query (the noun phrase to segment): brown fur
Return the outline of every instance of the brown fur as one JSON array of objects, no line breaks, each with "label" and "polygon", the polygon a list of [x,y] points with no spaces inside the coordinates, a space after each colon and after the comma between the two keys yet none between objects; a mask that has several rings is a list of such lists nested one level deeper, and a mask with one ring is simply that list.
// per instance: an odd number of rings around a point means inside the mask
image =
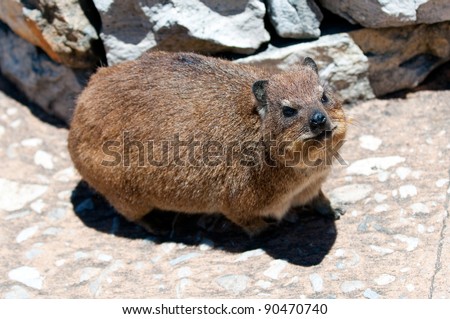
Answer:
[{"label": "brown fur", "polygon": [[[76,167],[84,179],[107,199],[127,219],[138,222],[154,208],[187,213],[221,213],[253,235],[266,228],[265,216],[281,220],[291,206],[314,204],[323,214],[334,214],[320,188],[329,171],[330,165],[307,166],[301,163],[294,167],[286,167],[285,162],[296,150],[313,160],[320,159],[325,160],[329,156],[309,128],[309,117],[317,109],[327,116],[327,129],[334,129],[330,145],[336,145],[345,137],[346,121],[340,104],[331,92],[326,92],[329,101],[325,104],[321,102],[323,88],[313,67],[306,63],[291,71],[273,75],[259,69],[189,53],[151,52],[136,60],[110,67],[99,69],[79,98],[72,122],[69,137],[69,150]],[[166,150],[162,141],[174,141],[174,134],[178,134],[180,140],[200,143],[193,154],[196,159],[201,159],[202,145],[208,141],[217,141],[225,147],[233,142],[254,141],[256,146],[253,150],[258,156],[247,156],[236,147],[232,158],[230,151],[218,165],[213,166],[200,162],[177,166],[178,161],[187,161],[189,154],[186,145],[180,146],[180,159],[174,159],[172,144]],[[157,160],[169,154],[168,164],[161,167],[150,165],[145,157],[149,153],[148,141],[154,141],[153,151]],[[105,160],[111,162],[112,157],[104,152],[107,141],[115,141],[115,146],[108,149],[121,153],[121,162],[111,166],[105,165]],[[286,102],[298,110],[297,116],[286,118],[281,111]],[[259,99],[253,85],[257,80],[268,80]],[[129,165],[124,164],[124,131],[129,142]],[[285,141],[285,153],[279,154],[275,147],[269,148],[271,135],[273,145],[279,146]],[[301,148],[308,145],[313,147],[309,151]],[[137,145],[136,140],[145,143],[143,147]]]}]

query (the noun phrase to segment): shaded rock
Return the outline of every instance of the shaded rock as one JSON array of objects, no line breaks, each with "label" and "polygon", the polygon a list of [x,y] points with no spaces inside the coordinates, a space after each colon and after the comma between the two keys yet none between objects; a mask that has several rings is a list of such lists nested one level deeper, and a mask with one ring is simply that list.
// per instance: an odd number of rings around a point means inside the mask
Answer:
[{"label": "shaded rock", "polygon": [[61,229],[59,228],[54,227],[50,227],[44,231],[43,234],[49,236],[55,236],[59,234],[60,232],[61,234]]},{"label": "shaded rock", "polygon": [[287,261],[283,260],[274,260],[270,262],[270,266],[263,274],[268,277],[272,279],[277,280],[284,269],[287,265],[288,264]]},{"label": "shaded rock", "polygon": [[39,271],[34,268],[26,266],[24,266],[11,270],[8,274],[9,279],[20,282],[21,283],[29,287],[40,290],[42,288],[43,282],[43,278],[40,274]]},{"label": "shaded rock", "polygon": [[381,253],[379,254],[383,256],[385,255],[390,254],[394,252],[395,251],[389,248],[382,247],[374,245],[370,245],[370,248],[376,252]]},{"label": "shaded rock", "polygon": [[72,167],[69,167],[67,168],[59,171],[54,175],[54,179],[60,182],[69,182],[75,178],[76,178],[77,174],[76,170]]},{"label": "shaded rock", "polygon": [[375,195],[374,193],[374,198],[377,203],[380,203],[387,199],[388,196],[380,193],[376,193]]},{"label": "shaded rock", "polygon": [[1,178],[0,179],[0,209],[10,212],[23,208],[27,204],[38,198],[46,192],[49,187],[44,185],[28,184],[23,184],[13,181]]},{"label": "shaded rock", "polygon": [[68,209],[63,207],[55,207],[49,211],[47,216],[51,219],[54,220],[60,220],[66,217],[67,213],[68,213]]},{"label": "shaded rock", "polygon": [[75,71],[63,65],[57,63],[52,60],[44,53],[31,44],[16,35],[5,24],[0,24],[0,41],[2,44],[0,47],[0,69],[3,75],[14,84],[32,101],[40,106],[48,113],[56,116],[66,121],[69,121],[76,97],[82,89],[82,84],[88,76],[89,71]]},{"label": "shaded rock", "polygon": [[365,198],[369,195],[373,188],[368,184],[351,184],[347,185],[333,189],[329,194],[330,199],[334,205],[342,205],[355,203]]},{"label": "shaded rock", "polygon": [[379,173],[405,161],[405,158],[398,156],[389,156],[385,157],[374,157],[358,160],[352,163],[347,169],[347,174],[362,175],[368,176],[374,174]]},{"label": "shaded rock", "polygon": [[23,242],[30,238],[37,232],[38,228],[38,226],[32,226],[21,231],[19,234],[16,238],[16,242],[19,243]]},{"label": "shaded rock", "polygon": [[88,210],[93,210],[95,206],[94,205],[94,201],[93,203],[92,199],[88,198],[83,201],[75,207],[75,211],[78,213],[81,213]]},{"label": "shaded rock", "polygon": [[331,0],[319,0],[320,4],[332,12],[341,16],[350,22],[356,24],[360,24],[366,27],[373,28],[395,27],[416,24],[430,24],[450,20],[450,3],[446,0],[407,0],[401,1],[371,0],[366,1],[352,0],[335,1]]},{"label": "shaded rock", "polygon": [[182,263],[198,256],[199,256],[199,253],[192,252],[194,253],[190,253],[183,255],[180,256],[171,260],[170,260],[169,264],[172,266],[174,266],[178,264]]},{"label": "shaded rock", "polygon": [[324,36],[315,41],[290,46],[282,48],[276,48],[271,46],[265,51],[259,54],[237,60],[235,61],[238,63],[250,64],[263,67],[275,72],[287,71],[296,65],[300,64],[306,56],[313,58],[316,62],[319,68],[319,72],[320,76],[328,81],[337,91],[341,96],[343,100],[348,102],[352,101],[369,99],[374,97],[368,78],[368,61],[366,57],[348,34],[344,33],[339,34]]},{"label": "shaded rock", "polygon": [[412,170],[410,168],[406,167],[399,167],[396,169],[396,173],[398,177],[402,180],[406,179],[410,174]]},{"label": "shaded rock", "polygon": [[243,291],[247,288],[248,280],[249,282],[249,277],[248,277],[244,275],[225,275],[220,277],[215,280],[217,284],[228,291],[229,291],[236,295]]},{"label": "shaded rock", "polygon": [[356,280],[352,281],[344,281],[341,285],[340,287],[342,292],[347,293],[354,292],[352,291],[363,289],[365,286],[363,282]]},{"label": "shaded rock", "polygon": [[370,135],[363,135],[359,137],[360,145],[362,148],[367,149],[372,151],[376,151],[382,143],[382,140],[374,136]]},{"label": "shaded rock", "polygon": [[4,295],[4,299],[26,299],[30,298],[29,294],[27,290],[20,286],[15,285],[15,286],[12,287],[9,292],[8,292]]},{"label": "shaded rock", "polygon": [[46,207],[49,206],[41,199],[39,199],[34,202],[30,204],[30,208],[35,212],[39,214],[41,214]]},{"label": "shaded rock", "polygon": [[235,262],[247,261],[249,258],[254,257],[260,256],[264,254],[264,250],[263,250],[259,248],[258,249],[247,251],[241,254],[236,258]]},{"label": "shaded rock", "polygon": [[190,267],[180,267],[182,268],[178,269],[177,275],[180,279],[188,277],[192,275],[192,271]]},{"label": "shaded rock", "polygon": [[214,242],[208,239],[203,239],[199,246],[198,246],[201,251],[204,251],[209,250],[214,247]]},{"label": "shaded rock", "polygon": [[417,188],[413,185],[409,184],[407,185],[403,185],[399,187],[399,191],[400,195],[401,198],[405,198],[412,197],[417,195]]},{"label": "shaded rock", "polygon": [[314,274],[309,275],[309,280],[310,278],[311,285],[314,291],[315,292],[319,292],[323,291],[323,281],[322,277],[318,274],[316,273],[312,273]]},{"label": "shaded rock", "polygon": [[416,249],[419,243],[419,239],[415,237],[410,237],[400,234],[398,234],[393,237],[396,239],[407,244],[407,246],[406,250],[408,251],[412,251]]},{"label": "shaded rock", "polygon": [[25,147],[36,147],[40,146],[43,142],[43,140],[38,138],[28,138],[30,139],[25,139],[21,141],[21,145]]},{"label": "shaded rock", "polygon": [[445,179],[440,179],[436,181],[435,185],[440,188],[441,187],[442,187],[448,183],[449,183],[449,179],[443,178]]},{"label": "shaded rock", "polygon": [[376,299],[380,298],[380,295],[376,292],[372,290],[369,288],[365,290],[363,294],[365,298],[372,299]]},{"label": "shaded rock", "polygon": [[272,283],[268,281],[260,280],[259,279],[256,283],[256,287],[257,286],[265,290],[269,289],[272,285]]},{"label": "shaded rock", "polygon": [[306,38],[318,38],[321,32],[319,28],[323,16],[319,8],[314,1],[310,0],[268,0],[267,3],[270,20],[276,31],[279,36],[287,38],[305,39]]},{"label": "shaded rock", "polygon": [[32,1],[18,0],[4,0],[0,2],[0,20],[4,21],[14,32],[29,42],[39,47],[47,53],[54,61],[76,68],[87,68],[92,67],[97,63],[99,59],[94,51],[92,44],[99,40],[96,30],[90,23],[87,17],[86,17],[78,0],[65,0],[61,1],[49,0],[36,0]]},{"label": "shaded rock", "polygon": [[425,204],[421,203],[415,203],[410,206],[410,207],[413,213],[416,214],[429,214],[430,212],[430,210]]},{"label": "shaded rock", "polygon": [[154,0],[143,1],[93,0],[102,18],[102,30],[101,37],[104,43],[109,64],[115,64],[122,61],[136,59],[144,52],[152,48],[163,50],[190,51],[209,53],[225,51],[241,53],[252,53],[263,43],[269,41],[270,37],[268,32],[264,28],[265,5],[262,1],[254,0],[221,1],[215,0],[171,0],[163,2]]},{"label": "shaded rock", "polygon": [[34,159],[34,163],[37,165],[39,165],[46,169],[48,169],[50,170],[54,168],[53,157],[50,153],[40,150],[38,150],[35,154]]},{"label": "shaded rock", "polygon": [[109,262],[114,258],[110,255],[106,254],[101,253],[103,254],[99,254],[97,257],[98,260],[104,262]]},{"label": "shaded rock", "polygon": [[389,205],[385,204],[380,204],[382,205],[377,205],[374,209],[375,213],[378,213],[387,212],[389,209],[390,208]]},{"label": "shaded rock", "polygon": [[81,270],[81,271],[79,279],[79,283],[82,283],[88,281],[99,274],[101,271],[101,269],[93,267],[87,267],[82,269]]},{"label": "shaded rock", "polygon": [[396,277],[392,275],[387,274],[383,274],[378,277],[374,279],[375,283],[380,286],[387,285],[395,281],[396,279]]},{"label": "shaded rock", "polygon": [[184,297],[186,292],[189,290],[189,286],[193,283],[193,281],[185,278],[182,278],[178,283],[176,287],[176,294],[177,298],[182,298]]},{"label": "shaded rock", "polygon": [[439,24],[411,26],[399,28],[371,29],[363,29],[355,31],[349,33],[355,42],[369,59],[369,80],[374,93],[378,96],[408,88],[413,88],[423,81],[432,70],[441,64],[450,60],[450,22],[444,22]]}]

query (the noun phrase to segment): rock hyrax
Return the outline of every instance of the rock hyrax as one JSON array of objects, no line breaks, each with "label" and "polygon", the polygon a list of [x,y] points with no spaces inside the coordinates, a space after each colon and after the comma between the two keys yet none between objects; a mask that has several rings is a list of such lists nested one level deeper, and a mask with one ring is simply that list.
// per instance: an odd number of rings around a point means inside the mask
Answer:
[{"label": "rock hyrax", "polygon": [[150,52],[136,60],[109,67],[100,68],[78,99],[69,134],[69,149],[73,162],[83,178],[115,207],[117,211],[131,221],[139,222],[154,209],[188,213],[221,213],[253,236],[267,227],[267,217],[281,220],[291,207],[310,204],[319,212],[326,215],[339,216],[320,189],[330,170],[331,159],[342,143],[346,130],[346,120],[340,103],[330,90],[321,84],[315,62],[310,58],[291,70],[282,73],[272,74],[261,69],[190,53]]}]

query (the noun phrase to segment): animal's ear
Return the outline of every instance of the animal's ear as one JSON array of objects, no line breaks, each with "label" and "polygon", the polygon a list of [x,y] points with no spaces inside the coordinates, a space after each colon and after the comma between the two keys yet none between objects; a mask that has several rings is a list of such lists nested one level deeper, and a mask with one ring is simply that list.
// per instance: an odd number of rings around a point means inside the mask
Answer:
[{"label": "animal's ear", "polygon": [[303,61],[302,65],[306,66],[310,68],[316,72],[318,75],[318,68],[315,62],[312,58],[308,57],[305,57]]},{"label": "animal's ear", "polygon": [[267,111],[267,100],[266,87],[268,83],[268,80],[259,80],[255,82],[254,82],[252,86],[252,91],[258,103],[256,110],[262,118],[264,117]]},{"label": "animal's ear", "polygon": [[252,90],[254,95],[258,102],[265,103],[266,99],[266,87],[268,83],[268,80],[259,80],[255,82],[254,82],[252,86]]}]

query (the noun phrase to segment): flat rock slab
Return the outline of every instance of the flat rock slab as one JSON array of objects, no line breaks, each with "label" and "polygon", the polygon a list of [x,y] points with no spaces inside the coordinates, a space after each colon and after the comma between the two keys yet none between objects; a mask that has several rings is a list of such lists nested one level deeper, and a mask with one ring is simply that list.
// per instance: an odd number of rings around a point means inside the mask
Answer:
[{"label": "flat rock slab", "polygon": [[219,216],[188,216],[165,213],[160,214],[161,227],[166,227],[169,235],[155,238],[117,215],[104,200],[85,185],[73,168],[66,147],[67,130],[43,122],[30,113],[29,109],[0,92],[0,171],[2,192],[0,196],[0,269],[1,275],[0,298],[181,298],[194,297],[217,298],[240,297],[269,298],[450,298],[450,246],[449,220],[450,116],[448,109],[450,91],[422,91],[397,100],[376,100],[357,105],[348,111],[352,124],[340,158],[325,188],[335,202],[346,206],[347,213],[337,222],[324,219],[308,211],[293,211],[280,226],[260,238],[250,240],[235,227]]}]

